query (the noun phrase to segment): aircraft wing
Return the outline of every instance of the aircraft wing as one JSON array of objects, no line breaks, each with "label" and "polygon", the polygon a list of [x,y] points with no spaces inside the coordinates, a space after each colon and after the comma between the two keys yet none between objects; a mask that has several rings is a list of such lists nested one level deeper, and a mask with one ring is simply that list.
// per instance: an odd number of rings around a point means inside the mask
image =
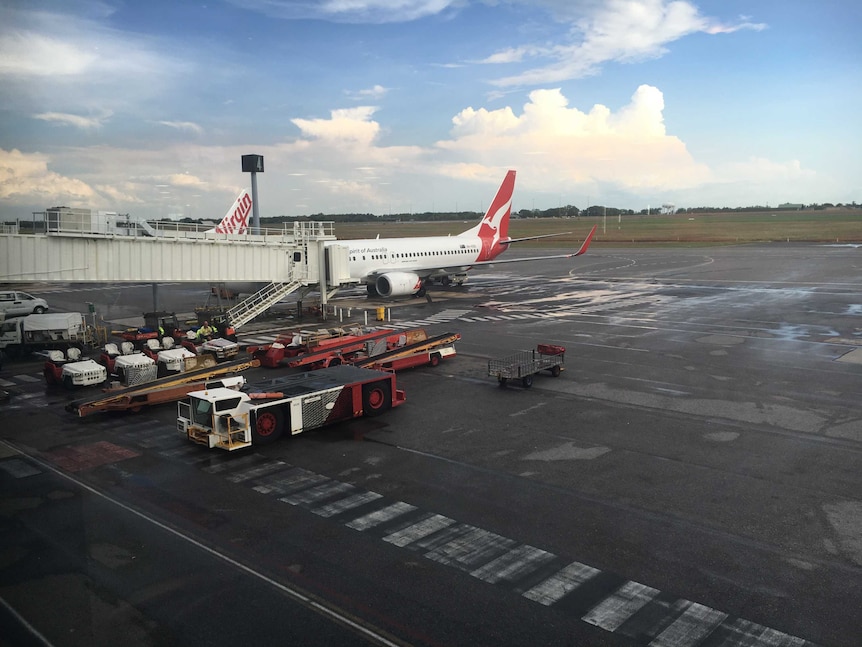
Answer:
[{"label": "aircraft wing", "polygon": [[[470,267],[493,265],[504,263],[508,263],[563,258],[572,258],[584,254],[587,250],[597,229],[597,225],[594,226],[578,250],[572,253],[535,257],[511,259],[495,259],[487,261],[478,261],[471,264]],[[516,242],[522,240],[530,240],[529,239],[519,239],[507,241],[508,242]],[[538,236],[537,238],[546,236]]]},{"label": "aircraft wing", "polygon": [[527,237],[518,238],[514,239],[510,238],[506,240],[500,242],[500,244],[507,244],[532,240],[550,237],[553,237],[571,234],[573,232],[561,232],[551,234],[539,235]]}]

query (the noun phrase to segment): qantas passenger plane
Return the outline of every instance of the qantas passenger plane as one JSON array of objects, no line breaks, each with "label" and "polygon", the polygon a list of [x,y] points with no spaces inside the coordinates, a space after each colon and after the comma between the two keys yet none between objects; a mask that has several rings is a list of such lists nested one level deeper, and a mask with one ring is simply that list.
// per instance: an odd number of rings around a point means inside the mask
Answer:
[{"label": "qantas passenger plane", "polygon": [[[489,208],[479,223],[470,229],[455,236],[445,236],[361,239],[325,242],[325,246],[340,245],[349,247],[348,266],[350,278],[366,284],[368,295],[386,297],[416,295],[424,296],[427,285],[436,280],[447,286],[451,282],[463,284],[467,271],[478,266],[580,256],[587,251],[596,230],[594,226],[579,249],[573,253],[545,256],[500,260],[496,258],[513,243],[558,235],[552,234],[512,239],[508,235],[508,230],[516,172],[509,170]],[[247,192],[243,191],[220,224],[213,231],[221,233],[246,233],[252,201]],[[233,292],[250,293],[264,287],[266,283],[229,283],[225,286]]]},{"label": "qantas passenger plane", "polygon": [[509,170],[487,212],[477,225],[457,236],[443,236],[333,241],[326,245],[349,245],[349,276],[366,284],[369,296],[402,296],[411,295],[424,296],[427,283],[437,280],[446,285],[453,281],[460,284],[466,280],[466,271],[478,266],[580,256],[587,251],[596,229],[595,225],[579,249],[573,253],[537,257],[497,260],[498,256],[513,243],[562,234],[553,234],[513,239],[508,236],[508,230],[516,171]]}]

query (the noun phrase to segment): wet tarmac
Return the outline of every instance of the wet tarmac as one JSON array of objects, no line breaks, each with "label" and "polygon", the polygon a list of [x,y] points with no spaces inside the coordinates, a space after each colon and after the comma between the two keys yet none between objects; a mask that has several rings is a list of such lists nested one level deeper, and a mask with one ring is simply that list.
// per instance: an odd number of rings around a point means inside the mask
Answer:
[{"label": "wet tarmac", "polygon": [[[433,290],[430,298],[388,303],[391,327],[460,332],[457,357],[397,375],[408,402],[379,418],[361,419],[230,455],[191,444],[176,431],[176,410],[169,404],[139,413],[76,419],[62,408],[72,395],[44,387],[38,361],[5,364],[0,379],[12,398],[0,404],[2,505],[0,552],[0,620],[27,644],[118,644],[183,644],[648,645],[857,645],[862,637],[862,471],[862,411],[859,406],[862,287],[860,250],[849,246],[777,245],[714,248],[595,250],[575,260],[502,265],[473,273],[464,290]],[[88,300],[120,322],[150,308],[152,288],[45,286],[33,289],[59,309],[83,309]],[[542,343],[566,346],[565,369],[559,377],[537,375],[531,388],[499,384],[487,371],[488,361]],[[295,310],[288,304],[277,316],[240,330],[243,343],[271,341]],[[377,311],[357,290],[332,302],[349,324]],[[165,310],[201,300],[202,286],[161,286]],[[259,368],[248,378],[274,376]]]}]

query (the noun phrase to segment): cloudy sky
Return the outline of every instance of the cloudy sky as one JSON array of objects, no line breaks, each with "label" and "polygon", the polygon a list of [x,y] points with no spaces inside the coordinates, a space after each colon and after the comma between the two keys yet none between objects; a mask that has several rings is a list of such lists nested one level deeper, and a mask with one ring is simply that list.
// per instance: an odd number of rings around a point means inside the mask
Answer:
[{"label": "cloudy sky", "polygon": [[773,205],[783,202],[862,202],[862,4],[855,0],[345,0],[0,0],[0,218],[16,218],[57,204],[125,212],[145,217],[184,216],[219,219],[250,177],[240,171],[241,154],[264,154],[266,170],[258,179],[261,216],[357,212],[388,213],[485,209],[508,168],[518,170],[514,209],[600,204],[638,209],[672,202],[679,207]]}]

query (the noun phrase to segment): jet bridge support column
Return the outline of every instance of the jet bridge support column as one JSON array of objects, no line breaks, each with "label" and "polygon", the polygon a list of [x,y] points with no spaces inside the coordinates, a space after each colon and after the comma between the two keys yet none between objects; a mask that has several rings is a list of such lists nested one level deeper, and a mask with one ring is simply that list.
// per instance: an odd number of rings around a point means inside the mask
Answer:
[{"label": "jet bridge support column", "polygon": [[321,315],[325,321],[326,316],[327,291],[327,281],[325,244],[323,240],[317,240],[318,250],[318,264],[319,284],[321,299]]}]

